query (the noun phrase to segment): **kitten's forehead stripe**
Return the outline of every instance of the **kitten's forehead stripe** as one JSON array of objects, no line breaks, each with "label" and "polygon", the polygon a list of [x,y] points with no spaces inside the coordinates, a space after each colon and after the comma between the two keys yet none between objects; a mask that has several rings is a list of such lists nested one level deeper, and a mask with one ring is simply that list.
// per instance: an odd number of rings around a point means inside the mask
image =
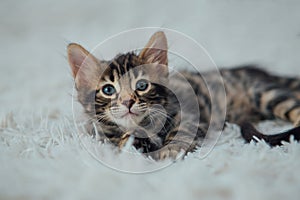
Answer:
[{"label": "kitten's forehead stripe", "polygon": [[124,75],[126,71],[124,67],[124,62],[125,60],[124,55],[119,55],[121,56],[118,56],[115,60],[119,67],[119,73],[122,75]]},{"label": "kitten's forehead stripe", "polygon": [[111,81],[110,76],[104,76],[104,80],[108,82],[112,82],[114,81]]},{"label": "kitten's forehead stripe", "polygon": [[119,82],[119,84],[122,89],[126,89],[128,91],[133,92],[130,90],[135,90],[135,86],[137,79],[141,78],[145,73],[146,72],[139,68],[134,68],[140,66],[144,63],[143,62],[138,56],[133,53],[126,53],[128,54],[124,54],[118,55],[113,59],[109,65],[110,65],[110,71],[109,76],[110,82],[117,83]]},{"label": "kitten's forehead stripe", "polygon": [[110,63],[110,68],[112,69],[116,68],[118,72],[119,75],[121,76],[125,74],[132,69],[137,66],[141,65],[142,63],[140,59],[134,54],[132,53],[127,53],[129,54],[119,55]]},{"label": "kitten's forehead stripe", "polygon": [[124,60],[124,62],[123,66],[125,70],[125,71],[129,71],[129,67],[128,69],[129,65],[128,64],[129,60],[127,56],[126,57]]},{"label": "kitten's forehead stripe", "polygon": [[113,74],[114,80],[118,81],[120,77],[119,76],[117,72],[117,70],[114,70],[112,74]]},{"label": "kitten's forehead stripe", "polygon": [[115,70],[114,69],[113,73],[110,74],[109,77],[112,82],[116,81],[115,80],[115,72],[114,74]]},{"label": "kitten's forehead stripe", "polygon": [[121,66],[114,60],[110,63],[110,66],[111,70],[115,70],[113,69],[117,70],[117,71],[120,76],[121,72],[121,68],[120,70]]}]

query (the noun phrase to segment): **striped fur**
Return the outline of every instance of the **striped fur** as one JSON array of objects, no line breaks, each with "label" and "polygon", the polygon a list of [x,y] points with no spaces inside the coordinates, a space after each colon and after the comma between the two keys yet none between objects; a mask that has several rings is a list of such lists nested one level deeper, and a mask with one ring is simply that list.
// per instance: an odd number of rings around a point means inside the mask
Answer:
[{"label": "striped fur", "polygon": [[[178,76],[169,77],[167,55],[167,43],[164,33],[158,32],[151,37],[149,42],[140,54],[129,53],[117,55],[112,61],[100,61],[79,45],[71,43],[68,47],[68,56],[78,92],[78,99],[84,108],[89,121],[87,128],[91,135],[98,133],[97,137],[102,141],[108,141],[121,149],[132,135],[135,139],[132,145],[158,160],[169,157],[174,158],[182,151],[187,152],[195,150],[201,143],[206,134],[210,123],[223,126],[224,122],[219,115],[212,115],[212,101],[205,80],[210,80],[213,90],[213,94],[216,100],[214,103],[215,109],[221,113],[226,111],[226,121],[242,125],[243,135],[248,142],[254,136],[264,139],[272,145],[280,144],[280,140],[285,140],[291,135],[300,134],[295,130],[272,137],[266,136],[256,131],[249,123],[261,120],[278,118],[292,122],[296,127],[300,123],[300,79],[275,76],[253,66],[245,66],[236,68],[220,70],[223,82],[218,78],[219,74],[212,72],[207,72],[202,74],[184,71],[181,72],[182,77]],[[187,92],[188,85],[184,81],[187,80],[195,95]],[[108,84],[113,93],[108,95],[104,89]],[[226,99],[222,98],[221,91],[224,87],[226,92]],[[138,83],[142,83],[145,88],[139,90]],[[181,102],[188,102],[183,108]],[[196,115],[196,110],[200,111],[200,116]],[[94,130],[93,122],[98,130]]]}]

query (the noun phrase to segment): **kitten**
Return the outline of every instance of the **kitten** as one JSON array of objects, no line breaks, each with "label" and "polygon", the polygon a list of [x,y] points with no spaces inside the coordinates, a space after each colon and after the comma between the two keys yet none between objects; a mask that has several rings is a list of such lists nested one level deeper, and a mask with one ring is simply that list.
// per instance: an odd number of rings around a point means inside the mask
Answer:
[{"label": "kitten", "polygon": [[[163,32],[157,32],[150,39],[143,50],[138,54],[132,52],[118,55],[110,61],[99,60],[78,44],[73,43],[68,45],[68,59],[75,82],[79,101],[82,105],[89,120],[87,127],[88,132],[102,141],[108,141],[120,148],[122,148],[130,138],[134,138],[132,145],[147,155],[157,160],[168,158],[175,158],[181,151],[185,153],[194,151],[202,143],[210,124],[217,127],[224,127],[224,119],[220,116],[226,111],[226,121],[240,125],[242,129],[242,136],[249,141],[255,136],[266,141],[271,145],[280,145],[282,140],[289,141],[290,135],[294,135],[296,140],[300,140],[300,128],[296,128],[281,134],[270,136],[259,133],[250,123],[265,119],[271,119],[278,118],[289,121],[298,127],[300,120],[300,79],[279,77],[268,73],[253,66],[247,66],[236,68],[219,70],[223,80],[218,79],[218,73],[214,72],[198,73],[183,71],[179,74],[171,75],[168,68],[167,38]],[[205,80],[210,80],[213,90],[214,101],[212,101]],[[226,93],[226,99],[222,98],[222,88]],[[212,111],[212,106],[220,113],[216,115]]]}]

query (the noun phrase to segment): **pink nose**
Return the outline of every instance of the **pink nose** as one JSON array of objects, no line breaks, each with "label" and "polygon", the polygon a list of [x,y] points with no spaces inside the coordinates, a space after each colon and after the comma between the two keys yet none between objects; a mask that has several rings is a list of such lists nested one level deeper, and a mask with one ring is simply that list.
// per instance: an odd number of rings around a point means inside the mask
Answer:
[{"label": "pink nose", "polygon": [[130,100],[125,100],[121,103],[124,105],[129,109],[130,109],[135,102],[133,99],[128,99]]}]

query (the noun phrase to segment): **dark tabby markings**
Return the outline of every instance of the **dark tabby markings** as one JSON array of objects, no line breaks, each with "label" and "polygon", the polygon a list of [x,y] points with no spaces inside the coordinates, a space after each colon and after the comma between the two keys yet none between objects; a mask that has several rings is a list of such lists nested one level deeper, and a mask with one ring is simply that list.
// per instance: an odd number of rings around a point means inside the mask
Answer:
[{"label": "dark tabby markings", "polygon": [[[135,137],[133,145],[137,148],[142,148],[144,152],[156,159],[163,159],[167,157],[175,158],[182,149],[186,152],[193,151],[200,146],[210,124],[223,126],[224,122],[220,115],[212,115],[212,106],[220,113],[226,112],[226,120],[241,125],[242,135],[248,143],[254,136],[259,139],[263,139],[271,145],[280,145],[282,141],[288,141],[292,134],[296,140],[300,140],[300,127],[278,134],[270,136],[265,135],[256,130],[250,123],[257,122],[263,119],[272,119],[276,117],[292,122],[297,127],[300,123],[300,79],[275,76],[252,65],[228,69],[219,70],[224,82],[219,81],[219,74],[212,71],[201,74],[184,71],[180,73],[188,81],[196,96],[197,105],[192,106],[182,114],[180,104],[174,94],[168,88],[176,88],[178,93],[184,97],[185,101],[190,101],[193,97],[187,96],[186,87],[183,86],[183,77],[169,78],[169,85],[165,86],[168,78],[167,62],[167,42],[164,33],[156,32],[139,55],[132,53],[120,54],[110,61],[100,61],[79,45],[73,43],[68,46],[68,59],[75,79],[79,66],[83,65],[83,69],[88,70],[76,79],[76,88],[78,92],[78,98],[86,113],[91,120],[86,129],[93,133],[99,132],[100,141],[109,141],[119,147],[123,147],[130,135]],[[161,105],[163,109],[153,111],[156,115],[147,114],[139,122],[140,127],[120,127],[117,120],[110,119],[110,108],[119,106],[122,96],[133,98],[135,103],[142,103],[145,108],[149,110],[154,109],[154,105]],[[150,76],[151,88],[140,95],[137,91],[132,92],[132,80],[137,79],[140,74]],[[100,88],[95,91],[95,86],[108,80],[119,85],[119,91],[111,98],[102,96]],[[156,68],[136,67],[157,62],[162,65]],[[162,129],[157,132],[153,133],[151,127],[155,127],[162,124]],[[226,93],[226,99],[222,99],[223,82]],[[198,106],[200,113],[200,117],[195,115],[195,110]],[[209,92],[206,80],[210,81],[209,85],[213,90]],[[146,130],[141,127],[150,123],[150,127]],[[92,122],[96,123],[96,131],[94,130]],[[89,62],[82,62],[85,58]],[[181,116],[185,121],[181,123]],[[143,138],[139,135],[148,136]],[[210,98],[212,94],[214,101]],[[160,120],[164,117],[165,121]]]}]

